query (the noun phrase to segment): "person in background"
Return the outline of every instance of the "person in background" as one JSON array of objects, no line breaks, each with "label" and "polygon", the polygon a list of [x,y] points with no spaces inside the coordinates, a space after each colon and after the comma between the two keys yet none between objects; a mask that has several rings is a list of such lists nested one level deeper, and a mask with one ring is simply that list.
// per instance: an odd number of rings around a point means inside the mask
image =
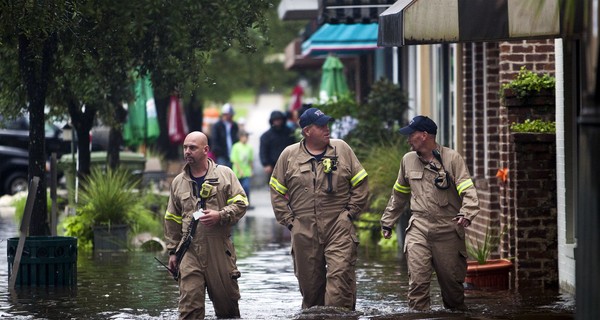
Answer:
[{"label": "person in background", "polygon": [[260,136],[259,156],[261,163],[268,178],[269,178],[278,159],[282,151],[288,146],[296,142],[293,130],[286,125],[286,117],[284,113],[280,111],[272,111],[269,120],[270,128]]},{"label": "person in background", "polygon": [[[248,200],[250,200],[250,192],[251,180],[253,173],[253,166],[254,152],[252,146],[248,142],[249,133],[243,130],[241,130],[239,134],[239,141],[233,145],[230,157],[232,164],[232,168],[239,180],[247,196]],[[249,206],[248,209],[253,209],[253,206]]]},{"label": "person in background", "polygon": [[238,136],[239,128],[237,123],[233,121],[234,111],[233,107],[230,103],[226,103],[221,110],[221,118],[213,125],[211,135],[212,151],[216,159],[217,164],[225,165],[231,168],[230,154],[232,146],[238,141]]},{"label": "person in background", "polygon": [[292,130],[293,131],[295,131],[298,127],[299,129],[298,123],[297,110],[295,111],[286,111],[285,115],[286,117],[286,126]]},{"label": "person in background", "polygon": [[480,211],[477,193],[465,162],[457,151],[436,144],[437,124],[427,116],[416,116],[407,126],[400,129],[400,134],[407,135],[411,150],[402,159],[397,180],[393,188],[391,197],[381,219],[382,235],[388,240],[391,236],[393,227],[408,205],[412,214],[406,232],[404,248],[409,272],[408,306],[414,310],[428,310],[430,306],[430,284],[432,275],[435,270],[441,290],[443,303],[445,308],[462,311],[467,309],[464,303],[464,291],[463,284],[467,269],[467,256],[465,240],[465,229]]},{"label": "person in background", "polygon": [[302,308],[306,309],[315,306],[331,306],[355,310],[356,298],[356,278],[355,269],[357,258],[358,239],[353,221],[357,219],[367,203],[368,189],[367,173],[347,143],[342,140],[330,139],[329,123],[334,119],[315,108],[310,108],[303,113],[299,120],[304,139],[299,142],[289,146],[283,151],[275,165],[270,182],[271,201],[277,221],[290,230],[294,268],[302,296]]},{"label": "person in background", "polygon": [[171,273],[178,281],[180,294],[178,303],[179,319],[205,319],[205,293],[208,290],[217,318],[240,318],[238,302],[240,294],[237,280],[241,275],[236,265],[236,256],[231,236],[230,228],[244,216],[248,203],[244,190],[232,170],[225,166],[216,165],[207,155],[209,149],[207,136],[198,130],[187,135],[183,143],[184,158],[186,163],[182,172],[173,179],[170,188],[170,193],[164,220],[164,234],[169,254],[168,268]]}]

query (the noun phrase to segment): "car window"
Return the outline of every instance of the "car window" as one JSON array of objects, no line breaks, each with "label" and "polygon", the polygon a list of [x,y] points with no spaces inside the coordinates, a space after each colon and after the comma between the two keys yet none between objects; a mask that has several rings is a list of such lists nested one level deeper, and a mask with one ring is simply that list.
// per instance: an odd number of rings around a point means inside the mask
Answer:
[{"label": "car window", "polygon": [[29,127],[27,118],[22,117],[20,117],[16,119],[6,120],[0,117],[0,128],[14,130],[28,130]]},{"label": "car window", "polygon": [[[17,130],[25,130],[25,131],[29,130],[29,119],[26,117],[20,117],[16,119],[6,120],[0,117],[0,129]],[[47,121],[44,128],[46,138],[47,137],[58,137],[61,130],[59,127]]]}]

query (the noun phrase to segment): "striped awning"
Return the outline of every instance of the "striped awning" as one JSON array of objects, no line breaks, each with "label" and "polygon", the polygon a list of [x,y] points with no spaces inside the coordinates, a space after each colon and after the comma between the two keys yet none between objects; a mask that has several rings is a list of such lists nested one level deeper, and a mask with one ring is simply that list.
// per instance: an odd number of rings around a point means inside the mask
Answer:
[{"label": "striped awning", "polygon": [[399,46],[415,44],[465,42],[492,41],[559,37],[561,33],[560,0],[408,0],[399,0],[379,16],[378,46]]},{"label": "striped awning", "polygon": [[305,56],[325,55],[329,53],[344,54],[355,54],[367,50],[373,50],[378,48],[377,41],[377,33],[378,27],[377,23],[361,24],[326,24],[322,26],[302,44],[302,55]]}]

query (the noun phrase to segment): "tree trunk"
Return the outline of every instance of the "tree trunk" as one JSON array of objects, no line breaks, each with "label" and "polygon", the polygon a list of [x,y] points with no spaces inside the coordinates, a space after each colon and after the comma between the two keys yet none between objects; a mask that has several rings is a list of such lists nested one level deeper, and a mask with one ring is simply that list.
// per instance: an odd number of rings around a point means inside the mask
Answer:
[{"label": "tree trunk", "polygon": [[[53,65],[57,46],[56,34],[50,34],[44,41],[40,52],[36,52],[35,45],[22,33],[19,37],[19,70],[26,88],[29,105],[28,109],[30,118],[29,137],[29,159],[28,180],[32,180],[34,176],[38,176],[40,180],[35,198],[29,230],[29,235],[36,236],[50,235],[49,225],[47,219],[47,184],[45,168],[46,161],[45,142],[45,116],[44,112],[47,90],[47,85],[49,81],[50,70]],[[38,60],[34,57],[42,57]]]},{"label": "tree trunk", "polygon": [[86,177],[90,172],[90,133],[95,117],[97,107],[92,104],[86,105],[85,112],[81,112],[82,108],[78,99],[72,99],[69,104],[68,108],[72,124],[75,129],[77,138],[77,145],[78,163],[77,176],[82,179]]},{"label": "tree trunk", "polygon": [[107,154],[108,160],[108,164],[109,168],[114,169],[118,168],[120,161],[120,148],[123,142],[122,129],[127,117],[127,112],[120,103],[112,102],[115,107],[115,118],[117,125],[111,127],[109,133],[109,138]]}]

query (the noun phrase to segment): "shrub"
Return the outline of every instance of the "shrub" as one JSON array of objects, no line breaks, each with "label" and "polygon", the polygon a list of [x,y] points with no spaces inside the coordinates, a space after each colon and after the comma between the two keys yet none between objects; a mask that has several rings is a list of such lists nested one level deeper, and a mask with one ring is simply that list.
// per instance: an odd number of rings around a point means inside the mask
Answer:
[{"label": "shrub", "polygon": [[92,249],[93,226],[102,225],[108,225],[127,224],[134,233],[146,231],[157,232],[160,228],[160,223],[153,212],[144,207],[144,197],[140,197],[140,192],[135,189],[140,182],[126,169],[106,170],[99,168],[94,168],[86,180],[82,181],[78,206],[76,210],[76,215],[66,217],[63,223],[65,235],[78,237],[79,246],[84,249]]},{"label": "shrub", "polygon": [[362,158],[361,161],[369,175],[368,179],[369,183],[369,211],[362,214],[356,224],[359,231],[359,237],[362,245],[376,244],[381,249],[397,250],[398,242],[397,236],[387,240],[381,236],[380,221],[382,212],[384,211],[392,191],[393,186],[397,178],[398,171],[402,157],[409,150],[404,137],[395,137],[388,141],[382,140],[373,145],[363,145],[357,155],[361,153]]},{"label": "shrub", "polygon": [[556,123],[553,121],[543,121],[538,119],[532,120],[528,119],[521,123],[517,123],[513,122],[510,127],[510,130],[514,132],[520,132],[541,133],[556,133]]},{"label": "shrub", "polygon": [[361,151],[357,152],[362,163],[368,174],[370,198],[370,209],[375,212],[383,212],[387,204],[397,177],[402,157],[410,150],[405,137],[400,136],[392,138],[388,141],[383,141],[371,146],[364,146]]},{"label": "shrub", "polygon": [[523,98],[535,92],[539,92],[544,89],[554,90],[555,86],[555,78],[547,74],[540,75],[526,69],[523,65],[520,70],[515,79],[509,82],[502,85],[501,89],[501,95],[503,95],[505,89],[511,89],[518,97]]}]

